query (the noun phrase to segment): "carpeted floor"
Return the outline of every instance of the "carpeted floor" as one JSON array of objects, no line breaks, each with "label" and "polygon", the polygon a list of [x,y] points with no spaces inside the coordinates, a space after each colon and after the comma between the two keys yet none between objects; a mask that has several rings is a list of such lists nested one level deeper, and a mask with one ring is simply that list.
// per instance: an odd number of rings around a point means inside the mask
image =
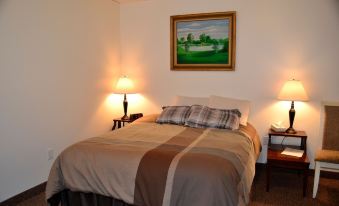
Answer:
[{"label": "carpeted floor", "polygon": [[[270,192],[266,192],[266,174],[264,168],[260,166],[257,170],[252,189],[250,206],[303,206],[322,205],[331,206],[329,205],[338,206],[339,204],[339,179],[321,178],[318,191],[317,198],[312,199],[313,179],[312,175],[309,178],[307,191],[307,195],[304,199],[302,196],[302,176],[296,173],[287,171],[273,171],[272,175]],[[44,198],[44,193],[40,194],[22,202],[17,206],[46,206]]]},{"label": "carpeted floor", "polygon": [[312,197],[313,187],[313,176],[309,176],[306,197],[302,197],[302,175],[292,171],[277,171],[277,169],[273,170],[271,178],[270,192],[266,192],[266,173],[264,169],[259,169],[256,174],[252,187],[251,199],[250,206],[267,206],[271,205],[278,206],[311,206],[315,205],[334,206],[339,206],[339,179],[320,178],[319,186],[317,196],[314,200]]}]

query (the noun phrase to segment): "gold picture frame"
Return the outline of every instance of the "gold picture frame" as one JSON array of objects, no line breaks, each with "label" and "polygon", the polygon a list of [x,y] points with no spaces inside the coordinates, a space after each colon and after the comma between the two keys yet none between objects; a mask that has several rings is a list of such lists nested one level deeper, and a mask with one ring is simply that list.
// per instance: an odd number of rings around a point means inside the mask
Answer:
[{"label": "gold picture frame", "polygon": [[236,33],[236,11],[231,11],[229,12],[203,13],[197,14],[181,15],[171,16],[170,21],[171,33],[170,37],[171,59],[171,70],[175,70],[180,71],[184,70],[197,71],[233,71],[235,66]]}]

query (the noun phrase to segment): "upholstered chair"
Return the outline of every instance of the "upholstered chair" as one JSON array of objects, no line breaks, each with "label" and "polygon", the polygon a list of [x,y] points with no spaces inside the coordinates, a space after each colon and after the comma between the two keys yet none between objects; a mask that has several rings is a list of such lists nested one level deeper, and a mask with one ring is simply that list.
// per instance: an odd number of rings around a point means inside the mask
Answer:
[{"label": "upholstered chair", "polygon": [[319,181],[320,171],[322,170],[324,171],[339,172],[339,102],[334,103],[334,102],[331,103],[327,102],[323,104],[322,110],[322,114],[323,130],[322,128],[323,133],[323,137],[322,150],[317,151],[315,159],[315,168],[314,181],[313,194],[313,198],[315,198],[317,193]]}]

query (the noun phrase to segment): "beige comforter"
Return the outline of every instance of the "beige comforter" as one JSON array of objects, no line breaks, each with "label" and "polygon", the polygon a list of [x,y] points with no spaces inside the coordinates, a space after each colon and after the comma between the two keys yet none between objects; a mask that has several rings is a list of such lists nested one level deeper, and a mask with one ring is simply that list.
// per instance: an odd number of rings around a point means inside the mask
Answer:
[{"label": "beige comforter", "polygon": [[260,150],[260,144],[257,134],[252,126],[243,127],[238,131],[233,131],[217,129],[201,129],[165,124],[161,125],[147,121],[137,121],[137,122],[118,130],[74,144],[62,152],[55,161],[51,169],[46,190],[47,199],[65,189],[73,191],[91,192],[120,199],[129,204],[153,206],[186,206],[191,205],[202,206],[244,205],[248,203],[250,190],[255,171],[255,162]]}]

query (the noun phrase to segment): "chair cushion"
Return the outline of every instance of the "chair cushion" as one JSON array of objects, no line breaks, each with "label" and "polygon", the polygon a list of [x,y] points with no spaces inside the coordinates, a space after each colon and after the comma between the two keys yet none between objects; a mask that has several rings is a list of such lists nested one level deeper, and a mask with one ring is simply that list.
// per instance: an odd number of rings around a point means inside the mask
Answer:
[{"label": "chair cushion", "polygon": [[321,150],[316,153],[315,161],[327,162],[332,163],[339,164],[339,151],[331,150]]}]

